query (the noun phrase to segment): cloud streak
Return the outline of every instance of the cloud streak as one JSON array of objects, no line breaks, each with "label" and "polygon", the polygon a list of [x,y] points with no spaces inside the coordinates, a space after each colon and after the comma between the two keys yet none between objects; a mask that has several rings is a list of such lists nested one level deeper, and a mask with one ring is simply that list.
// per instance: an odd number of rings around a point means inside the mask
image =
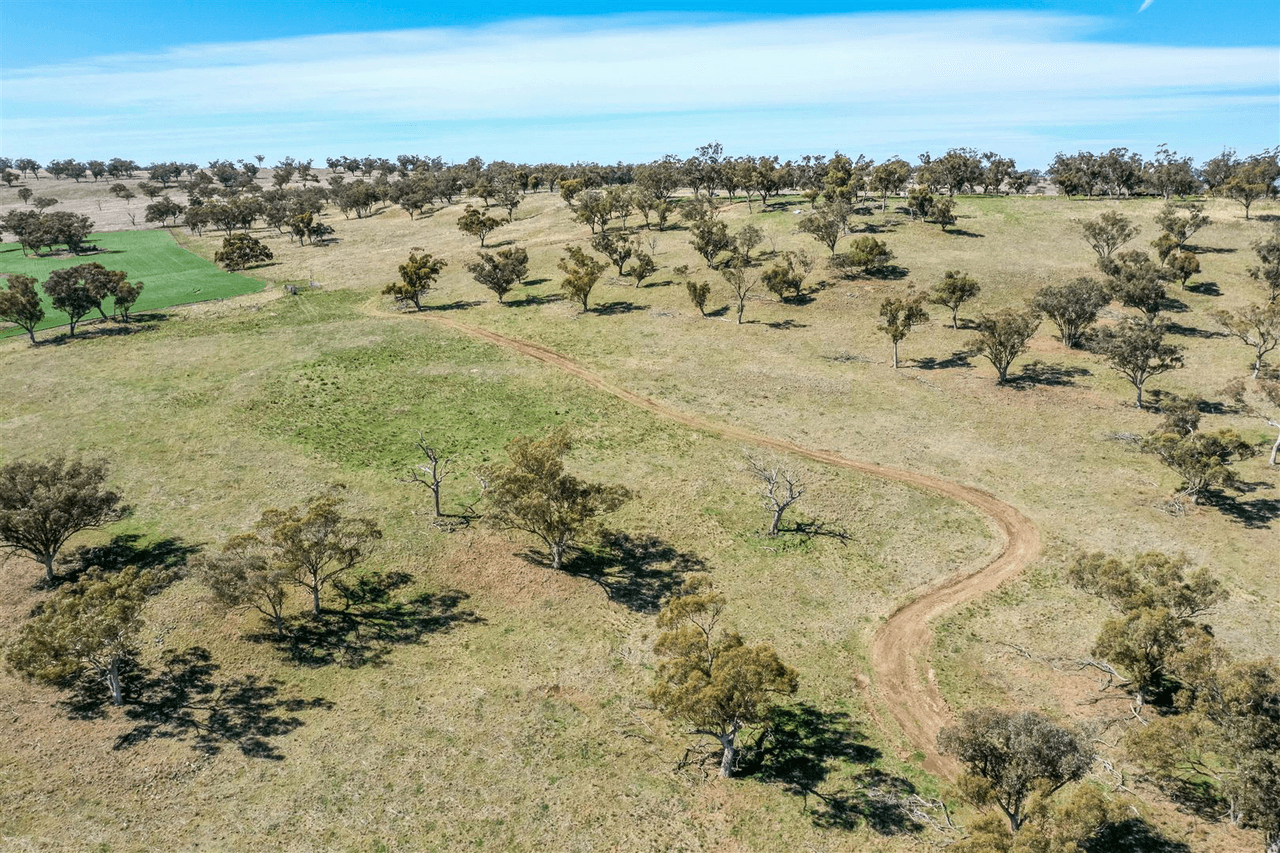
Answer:
[{"label": "cloud streak", "polygon": [[60,122],[90,124],[106,134],[117,123],[160,129],[192,121],[232,124],[366,121],[376,146],[379,123],[557,120],[577,117],[807,110],[816,115],[950,114],[957,101],[996,127],[1049,118],[1074,121],[1093,115],[1168,109],[1169,101],[1193,102],[1274,91],[1276,53],[1266,48],[1199,48],[1103,44],[1086,40],[1090,19],[1015,13],[845,15],[739,20],[682,16],[535,19],[476,28],[449,28],[327,36],[175,48],[148,55],[105,56],[72,65],[9,69],[4,83],[6,149],[47,143]]}]

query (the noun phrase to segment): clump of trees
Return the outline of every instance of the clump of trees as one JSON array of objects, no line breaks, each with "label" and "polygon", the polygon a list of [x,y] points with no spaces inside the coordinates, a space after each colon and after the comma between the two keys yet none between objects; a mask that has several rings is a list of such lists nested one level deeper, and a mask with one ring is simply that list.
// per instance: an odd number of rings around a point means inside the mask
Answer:
[{"label": "clump of trees", "polygon": [[705,575],[691,575],[658,615],[657,623],[665,631],[657,638],[654,649],[660,660],[649,696],[658,710],[670,719],[691,727],[693,734],[716,739],[721,749],[720,776],[728,778],[735,773],[743,729],[763,723],[776,698],[793,695],[798,688],[799,674],[784,664],[773,647],[765,644],[750,645],[736,632],[724,630],[720,624],[726,601]]},{"label": "clump of trees", "polygon": [[1088,332],[1098,318],[1099,313],[1111,300],[1110,290],[1095,279],[1088,277],[1080,277],[1061,286],[1048,285],[1039,289],[1029,302],[1032,309],[1046,316],[1058,327],[1062,343],[1069,348],[1080,348],[1084,343]]},{"label": "clump of trees", "polygon": [[501,304],[506,294],[527,278],[529,257],[526,250],[519,247],[498,250],[496,254],[479,252],[477,261],[467,264],[467,269],[476,281],[496,295]]},{"label": "clump of trees", "polygon": [[264,511],[252,531],[230,537],[217,554],[203,558],[199,571],[217,601],[227,608],[252,607],[270,616],[279,630],[283,630],[282,612],[287,584],[301,587],[310,595],[312,615],[319,617],[324,587],[366,560],[383,532],[372,518],[345,514],[343,497],[335,489],[285,509],[272,508]]},{"label": "clump of trees", "polygon": [[558,267],[566,275],[561,281],[561,288],[571,300],[581,303],[583,312],[587,311],[590,293],[606,269],[605,264],[587,253],[580,247],[572,245],[565,248],[566,256],[559,258]]},{"label": "clump of trees", "polygon": [[0,290],[0,321],[14,324],[26,332],[32,345],[36,344],[35,328],[45,317],[42,302],[36,290],[37,281],[34,277],[23,274],[8,274],[5,289]]}]

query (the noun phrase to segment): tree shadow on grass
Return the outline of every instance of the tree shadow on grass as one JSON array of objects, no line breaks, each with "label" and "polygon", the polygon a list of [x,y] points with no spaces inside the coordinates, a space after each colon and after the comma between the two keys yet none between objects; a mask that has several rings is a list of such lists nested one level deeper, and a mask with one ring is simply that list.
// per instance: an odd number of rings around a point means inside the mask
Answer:
[{"label": "tree shadow on grass", "polygon": [[[806,702],[774,708],[756,744],[745,750],[739,765],[743,775],[779,785],[787,792],[803,798],[815,826],[851,830],[863,824],[883,836],[917,831],[920,827],[900,801],[916,792],[911,782],[868,766],[880,757],[880,750],[865,744],[862,733],[845,712],[826,712]],[[864,765],[856,776],[830,791],[820,790],[837,770],[850,770],[852,765]]]},{"label": "tree shadow on grass", "polygon": [[781,330],[802,329],[808,327],[808,324],[798,322],[793,319],[789,318],[785,320],[765,323],[765,325],[772,329]]},{"label": "tree shadow on grass", "polygon": [[202,550],[201,546],[188,543],[178,537],[167,537],[150,542],[143,542],[141,534],[116,534],[107,544],[95,546],[81,546],[60,557],[57,570],[60,583],[74,582],[89,570],[97,568],[109,572],[118,572],[131,565],[143,570],[156,570],[164,581],[169,582],[177,579],[190,558]]},{"label": "tree shadow on grass", "polygon": [[[1253,498],[1248,500],[1219,492],[1213,492],[1206,495],[1202,500],[1204,504],[1212,506],[1228,518],[1250,529],[1269,529],[1273,522],[1280,518],[1280,498]],[[1273,488],[1268,484],[1245,484],[1249,492],[1260,488]]]},{"label": "tree shadow on grass", "polygon": [[1210,330],[1206,330],[1184,325],[1175,322],[1166,324],[1168,331],[1172,334],[1188,337],[1192,337],[1200,339],[1210,339],[1227,337],[1226,333]]},{"label": "tree shadow on grass", "polygon": [[365,574],[350,581],[335,581],[333,587],[345,599],[341,610],[323,609],[317,618],[309,613],[296,615],[286,620],[283,634],[268,630],[248,636],[251,640],[276,644],[292,662],[303,666],[316,667],[338,664],[350,668],[382,664],[396,646],[418,643],[425,635],[448,632],[458,625],[484,623],[484,618],[461,606],[470,596],[456,589],[438,593],[418,592],[402,600],[392,595],[412,582],[412,576],[399,572]]},{"label": "tree shadow on grass", "polygon": [[565,297],[561,294],[546,294],[542,295],[534,294],[529,294],[516,301],[511,301],[503,304],[513,307],[524,306],[533,306],[549,304],[557,302],[564,301]]},{"label": "tree shadow on grass", "polygon": [[942,360],[932,357],[915,358],[915,366],[920,369],[929,370],[959,368],[968,368],[973,366],[971,362],[972,352],[965,350],[956,351]]},{"label": "tree shadow on grass", "polygon": [[423,306],[423,311],[430,312],[442,312],[458,310],[463,310],[479,306],[484,302],[477,300],[456,300],[452,302],[438,305]]},{"label": "tree shadow on grass", "polygon": [[1193,284],[1189,284],[1186,288],[1187,291],[1195,294],[1216,297],[1222,295],[1222,291],[1216,282],[1204,281]]},{"label": "tree shadow on grass", "polygon": [[[621,531],[607,531],[602,534],[599,547],[581,550],[573,558],[562,563],[563,570],[569,574],[589,579],[600,586],[608,599],[641,613],[656,613],[670,594],[679,587],[687,573],[707,571],[708,567],[698,555],[681,551],[658,537],[650,535],[635,537]],[[550,565],[544,556],[528,553],[521,556],[544,565]]]},{"label": "tree shadow on grass", "polygon": [[[73,336],[64,331],[53,337],[37,338],[37,346],[51,346],[58,347],[89,340],[124,337],[155,330],[160,322],[168,319],[168,315],[158,314],[149,314],[147,322],[141,322],[141,315],[136,315],[128,322],[105,322],[100,319],[93,321],[89,324],[78,324],[77,333]],[[37,330],[38,337],[42,330]]]},{"label": "tree shadow on grass", "polygon": [[945,234],[969,238],[984,238],[985,235],[978,233],[969,231],[965,229],[951,227],[951,228],[946,229]]},{"label": "tree shadow on grass", "polygon": [[212,757],[228,746],[238,749],[243,756],[280,761],[285,757],[271,740],[287,734],[304,725],[297,713],[305,710],[333,708],[333,703],[321,698],[303,699],[282,694],[284,683],[250,674],[219,682],[216,676],[219,668],[206,648],[196,646],[181,652],[165,653],[160,671],[144,678],[137,688],[138,699],[125,708],[125,716],[136,725],[117,739],[114,748],[118,750],[131,748],[151,739],[187,740],[195,751]]},{"label": "tree shadow on grass", "polygon": [[909,269],[895,264],[889,264],[868,269],[863,273],[864,277],[880,280],[900,280],[906,278],[909,274]]},{"label": "tree shadow on grass", "polygon": [[1081,853],[1112,853],[1116,851],[1126,851],[1126,853],[1191,853],[1191,848],[1183,842],[1167,838],[1156,828],[1141,818],[1135,817],[1119,822],[1106,825],[1092,838],[1081,845]]},{"label": "tree shadow on grass", "polygon": [[1036,386],[1067,387],[1076,385],[1075,378],[1092,375],[1091,371],[1086,368],[1047,363],[1037,360],[1024,365],[1018,375],[1010,378],[1006,383],[1011,388],[1026,388]]},{"label": "tree shadow on grass", "polygon": [[625,314],[647,310],[647,306],[641,305],[625,300],[617,300],[598,304],[591,309],[593,313],[604,316],[609,316],[621,314]]}]

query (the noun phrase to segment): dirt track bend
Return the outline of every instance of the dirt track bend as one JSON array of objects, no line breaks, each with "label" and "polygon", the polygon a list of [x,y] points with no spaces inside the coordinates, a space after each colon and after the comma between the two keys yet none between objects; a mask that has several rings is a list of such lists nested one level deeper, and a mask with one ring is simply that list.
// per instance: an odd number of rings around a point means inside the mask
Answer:
[{"label": "dirt track bend", "polygon": [[924,588],[921,594],[892,613],[876,633],[870,650],[875,690],[914,748],[925,756],[924,768],[937,775],[954,778],[958,769],[956,764],[936,751],[936,736],[952,715],[933,678],[921,675],[920,660],[930,647],[931,635],[928,623],[952,607],[987,593],[1025,568],[1040,553],[1040,533],[1034,524],[1014,507],[981,490],[923,474],[846,458],[834,452],[806,448],[785,440],[765,436],[731,424],[723,424],[685,413],[624,389],[549,348],[439,315],[425,314],[406,315],[373,309],[370,313],[392,316],[421,318],[536,358],[624,401],[684,425],[734,440],[801,456],[825,464],[845,468],[926,489],[969,504],[989,517],[1005,538],[1005,545],[992,561],[975,570],[954,574]]}]

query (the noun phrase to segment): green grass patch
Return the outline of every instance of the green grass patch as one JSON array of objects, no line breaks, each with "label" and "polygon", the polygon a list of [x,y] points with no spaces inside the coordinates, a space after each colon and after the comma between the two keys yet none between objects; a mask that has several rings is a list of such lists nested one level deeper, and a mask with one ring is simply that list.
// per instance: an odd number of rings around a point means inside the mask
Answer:
[{"label": "green grass patch", "polygon": [[[104,251],[89,255],[54,257],[26,257],[17,245],[0,246],[0,273],[18,273],[33,276],[43,283],[54,270],[95,262],[109,269],[126,271],[129,281],[146,284],[132,311],[137,313],[184,304],[232,297],[261,290],[266,286],[263,281],[244,275],[225,272],[213,264],[179,246],[167,230],[113,232],[91,235],[89,242],[97,245]],[[45,296],[46,319],[37,328],[44,329],[65,324],[66,315],[53,309]],[[0,325],[0,337],[21,333],[18,329]],[[104,310],[109,310],[112,299],[104,302]]]}]

